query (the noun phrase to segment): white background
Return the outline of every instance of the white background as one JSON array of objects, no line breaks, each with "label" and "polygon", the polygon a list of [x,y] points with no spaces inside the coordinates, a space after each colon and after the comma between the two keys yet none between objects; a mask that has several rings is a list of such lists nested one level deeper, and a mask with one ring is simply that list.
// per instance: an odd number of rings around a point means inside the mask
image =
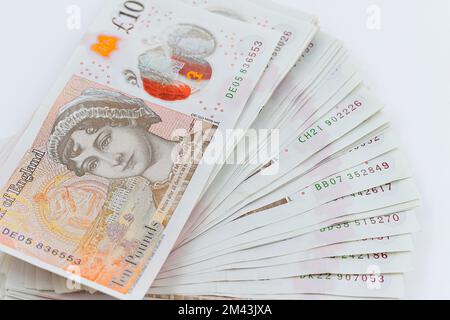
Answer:
[{"label": "white background", "polygon": [[[416,236],[415,271],[407,275],[407,293],[409,298],[423,299],[440,298],[450,299],[450,192],[450,113],[449,109],[450,99],[450,1],[444,0],[277,0],[318,16],[321,21],[322,29],[341,39],[352,52],[356,60],[360,64],[370,86],[387,105],[386,112],[391,116],[394,129],[403,145],[403,151],[409,159],[423,198],[423,205],[418,212],[423,230]],[[0,13],[0,73],[0,105],[1,115],[0,138],[12,135],[44,97],[61,71],[92,20],[100,9],[105,0],[23,0],[19,1],[2,1]],[[71,4],[81,7],[82,24],[79,30],[70,30],[67,26],[67,9]],[[367,27],[369,16],[367,9],[372,5],[377,5],[381,10],[381,30],[373,30]]]}]

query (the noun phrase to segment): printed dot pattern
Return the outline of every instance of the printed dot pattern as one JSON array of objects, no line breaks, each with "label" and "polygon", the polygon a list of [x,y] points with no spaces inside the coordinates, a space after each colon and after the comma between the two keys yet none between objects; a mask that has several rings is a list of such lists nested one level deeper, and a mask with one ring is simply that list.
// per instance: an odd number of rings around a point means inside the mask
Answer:
[{"label": "printed dot pattern", "polygon": [[101,61],[91,60],[93,61],[80,61],[78,75],[92,81],[103,83],[108,85],[111,84],[111,64]]},{"label": "printed dot pattern", "polygon": [[162,22],[173,21],[174,19],[174,12],[172,11],[163,11],[159,9],[154,6],[153,5],[150,9],[149,13],[145,16],[142,17],[140,21],[141,27],[141,28],[148,29],[155,25],[155,26]]}]

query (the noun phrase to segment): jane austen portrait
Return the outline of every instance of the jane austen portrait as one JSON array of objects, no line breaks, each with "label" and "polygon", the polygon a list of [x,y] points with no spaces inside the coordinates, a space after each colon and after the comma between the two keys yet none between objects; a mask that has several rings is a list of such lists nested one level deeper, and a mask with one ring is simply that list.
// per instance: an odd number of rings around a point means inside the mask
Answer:
[{"label": "jane austen portrait", "polygon": [[126,179],[140,176],[148,180],[153,187],[158,185],[163,194],[168,185],[174,164],[173,153],[179,143],[162,138],[150,132],[151,126],[161,122],[161,118],[145,104],[143,100],[130,98],[122,94],[106,90],[88,89],[74,100],[63,107],[58,117],[48,142],[48,149],[49,157],[55,162],[65,166],[78,176],[93,175],[110,180]]}]

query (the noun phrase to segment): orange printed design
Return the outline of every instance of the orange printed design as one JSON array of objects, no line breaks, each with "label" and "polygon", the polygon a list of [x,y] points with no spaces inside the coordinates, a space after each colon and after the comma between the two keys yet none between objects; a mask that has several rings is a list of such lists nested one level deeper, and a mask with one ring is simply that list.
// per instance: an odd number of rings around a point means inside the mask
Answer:
[{"label": "orange printed design", "polygon": [[180,74],[191,80],[195,80],[199,81],[210,80],[212,76],[212,69],[209,63],[205,61],[195,61],[194,59],[190,59],[185,57],[173,56],[172,59],[176,60],[185,66],[180,70]]},{"label": "orange printed design", "polygon": [[107,185],[95,180],[87,180],[73,177],[71,173],[65,173],[51,178],[48,182],[43,184],[40,191],[34,195],[33,200],[36,210],[36,217],[43,228],[50,230],[57,237],[67,243],[78,243],[90,227],[95,218],[102,209],[104,198],[106,197]]},{"label": "orange printed design", "polygon": [[118,46],[119,38],[113,36],[100,35],[97,39],[98,42],[91,47],[92,50],[102,56],[107,58],[110,57],[111,53],[118,49]]},{"label": "orange printed design", "polygon": [[148,78],[143,78],[143,82],[145,91],[154,97],[167,101],[174,101],[187,99],[191,94],[192,90],[191,90],[190,86],[178,81],[171,84],[164,84],[158,81],[153,80]]}]

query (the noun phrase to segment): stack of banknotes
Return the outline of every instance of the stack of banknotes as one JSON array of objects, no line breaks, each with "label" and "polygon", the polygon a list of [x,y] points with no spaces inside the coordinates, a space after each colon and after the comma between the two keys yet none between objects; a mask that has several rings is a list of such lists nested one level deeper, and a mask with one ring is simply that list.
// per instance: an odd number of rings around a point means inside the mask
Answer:
[{"label": "stack of banknotes", "polygon": [[406,161],[398,146],[382,103],[365,84],[349,52],[340,41],[319,30],[318,18],[265,0],[184,0],[109,0],[58,80],[21,132],[1,142],[0,261],[0,295],[5,299],[260,299],[399,298],[405,296],[403,274],[411,270],[412,235],[419,228],[414,211],[420,201]]}]

